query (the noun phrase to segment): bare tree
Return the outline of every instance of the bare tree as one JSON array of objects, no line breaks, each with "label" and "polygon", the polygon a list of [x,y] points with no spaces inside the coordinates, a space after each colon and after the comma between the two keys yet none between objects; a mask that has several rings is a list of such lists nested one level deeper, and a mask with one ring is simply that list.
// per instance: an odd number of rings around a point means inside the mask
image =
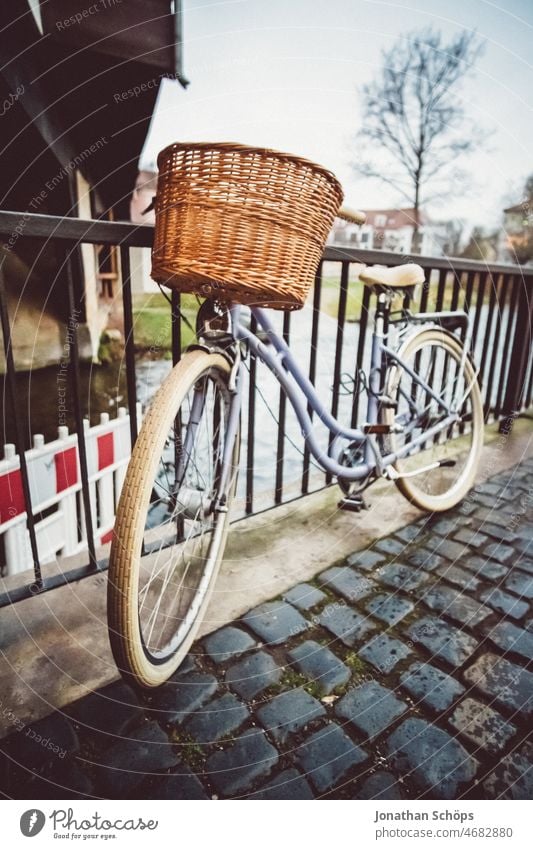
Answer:
[{"label": "bare tree", "polygon": [[475,33],[461,32],[445,44],[441,33],[430,29],[411,33],[401,38],[388,50],[383,53],[383,65],[376,79],[362,88],[363,106],[363,124],[356,140],[360,143],[359,159],[354,168],[364,176],[378,179],[395,188],[413,208],[414,229],[412,250],[418,253],[420,244],[419,232],[421,203],[430,200],[425,191],[430,183],[441,195],[444,179],[450,180],[459,155],[469,152],[478,141],[478,135],[472,128],[458,94],[461,80],[470,73],[483,48],[483,44]]}]

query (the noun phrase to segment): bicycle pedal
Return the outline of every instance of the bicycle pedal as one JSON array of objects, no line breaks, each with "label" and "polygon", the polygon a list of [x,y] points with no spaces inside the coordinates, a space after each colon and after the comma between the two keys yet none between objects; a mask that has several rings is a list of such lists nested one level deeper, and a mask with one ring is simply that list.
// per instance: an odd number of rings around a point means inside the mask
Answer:
[{"label": "bicycle pedal", "polygon": [[368,510],[369,506],[360,494],[354,494],[352,495],[347,495],[338,502],[339,509],[358,513],[362,510]]}]

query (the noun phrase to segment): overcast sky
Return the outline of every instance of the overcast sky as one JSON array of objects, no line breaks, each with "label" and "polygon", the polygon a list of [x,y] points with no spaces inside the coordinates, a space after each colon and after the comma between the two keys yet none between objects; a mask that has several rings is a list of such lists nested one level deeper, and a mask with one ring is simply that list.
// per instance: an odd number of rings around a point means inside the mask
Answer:
[{"label": "overcast sky", "polygon": [[463,217],[470,222],[491,226],[500,222],[503,205],[519,198],[525,176],[533,172],[533,73],[533,0],[401,0],[395,3],[384,0],[242,0],[215,3],[185,0],[185,73],[192,82],[186,92],[174,81],[163,82],[151,129],[141,160],[143,166],[154,160],[159,149],[174,141],[233,141],[271,147],[306,156],[332,169],[343,183],[347,204],[364,208],[395,206],[400,201],[393,191],[355,175],[349,164],[358,157],[354,138],[361,121],[359,87],[373,78],[381,62],[381,51],[410,30],[430,25],[450,35],[461,29],[476,29],[487,44],[473,77],[459,91],[474,125],[491,133],[485,148],[461,163],[471,171],[471,184],[461,188],[459,196],[449,197],[443,207],[432,210],[435,216],[446,218]]}]

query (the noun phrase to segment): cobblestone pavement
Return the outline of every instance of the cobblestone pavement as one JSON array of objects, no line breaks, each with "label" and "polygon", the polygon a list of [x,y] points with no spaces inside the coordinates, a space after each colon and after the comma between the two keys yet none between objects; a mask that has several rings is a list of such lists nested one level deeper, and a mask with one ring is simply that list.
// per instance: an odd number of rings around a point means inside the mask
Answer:
[{"label": "cobblestone pavement", "polygon": [[0,784],[5,795],[17,798],[124,798],[209,799],[227,797],[266,799],[532,798],[533,790],[533,744],[527,740],[533,705],[533,556],[529,548],[533,532],[532,459],[478,486],[458,509],[443,516],[424,517],[326,570],[312,582],[299,585],[196,644],[177,675],[158,692],[136,693],[119,681],[28,728],[22,726],[3,742],[4,756]]}]

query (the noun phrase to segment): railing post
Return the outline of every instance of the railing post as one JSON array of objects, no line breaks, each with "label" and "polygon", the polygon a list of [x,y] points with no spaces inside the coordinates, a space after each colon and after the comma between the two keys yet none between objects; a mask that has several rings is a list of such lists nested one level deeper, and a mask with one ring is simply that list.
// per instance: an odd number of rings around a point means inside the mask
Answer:
[{"label": "railing post", "polygon": [[532,292],[526,288],[526,281],[522,278],[517,308],[517,313],[506,387],[502,410],[502,420],[499,428],[500,432],[509,433],[511,429],[515,418],[519,415],[525,390],[525,382],[529,360],[531,353],[533,311]]}]

